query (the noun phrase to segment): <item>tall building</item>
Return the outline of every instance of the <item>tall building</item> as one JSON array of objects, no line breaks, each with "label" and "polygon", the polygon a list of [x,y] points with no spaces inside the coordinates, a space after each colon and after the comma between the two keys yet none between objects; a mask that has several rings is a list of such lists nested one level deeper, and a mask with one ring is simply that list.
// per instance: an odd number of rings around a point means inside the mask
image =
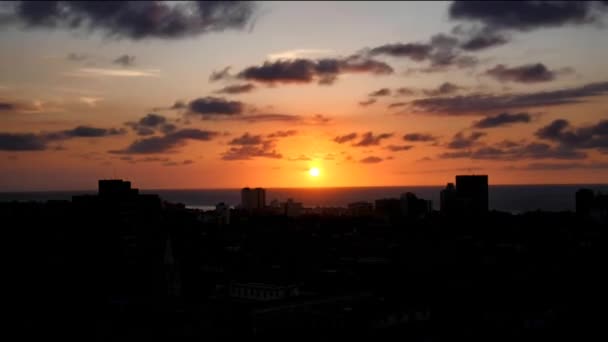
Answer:
[{"label": "tall building", "polygon": [[489,210],[488,189],[488,175],[456,175],[456,189],[458,200],[463,208],[466,212],[477,213],[487,212]]},{"label": "tall building", "polygon": [[443,214],[473,214],[484,213],[489,210],[488,179],[488,175],[456,175],[456,186],[452,183],[448,183],[445,189],[440,192],[440,209]]},{"label": "tall building", "polygon": [[265,205],[266,194],[265,189],[261,188],[257,188],[253,189],[247,187],[242,189],[241,194],[241,207],[246,210],[256,210],[265,208],[266,204]]},{"label": "tall building", "polygon": [[415,218],[423,217],[432,211],[432,201],[426,200],[419,198],[414,194],[410,192],[408,192],[401,195],[400,200],[400,207],[402,215],[406,217]]},{"label": "tall building", "polygon": [[457,209],[457,196],[456,189],[453,183],[448,183],[445,189],[440,192],[440,211],[443,213],[454,213]]}]

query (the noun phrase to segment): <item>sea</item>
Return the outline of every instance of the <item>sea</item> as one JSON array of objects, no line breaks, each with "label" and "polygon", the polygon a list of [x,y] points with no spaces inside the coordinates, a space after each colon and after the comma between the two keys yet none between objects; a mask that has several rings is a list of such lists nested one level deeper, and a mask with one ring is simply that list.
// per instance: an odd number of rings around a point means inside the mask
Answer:
[{"label": "sea", "polygon": [[[393,186],[391,187],[350,187],[328,188],[267,188],[266,201],[270,202],[274,199],[284,201],[291,198],[295,201],[303,203],[305,207],[332,207],[345,206],[349,203],[359,201],[372,201],[384,198],[397,198],[405,192],[411,192],[422,198],[432,201],[434,209],[439,209],[440,192],[445,186]],[[581,188],[588,188],[608,194],[608,184],[586,184],[582,185],[489,185],[489,203],[490,209],[515,213],[540,210],[545,211],[573,211],[575,207],[575,192]],[[240,189],[141,189],[139,193],[148,194],[157,194],[166,201],[185,204],[186,207],[204,210],[212,210],[217,203],[223,202],[233,207],[240,203]],[[29,201],[70,200],[72,195],[95,194],[97,190],[77,191],[16,192],[0,192],[0,202],[13,201]]]}]

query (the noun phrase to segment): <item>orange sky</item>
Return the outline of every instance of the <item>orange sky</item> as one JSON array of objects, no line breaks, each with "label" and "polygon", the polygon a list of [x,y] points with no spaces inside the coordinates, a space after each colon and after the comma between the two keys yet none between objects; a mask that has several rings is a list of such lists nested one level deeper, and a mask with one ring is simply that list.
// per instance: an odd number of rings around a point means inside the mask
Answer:
[{"label": "orange sky", "polygon": [[[492,14],[491,9],[474,11],[464,5],[456,12],[451,2],[423,3],[363,2],[349,3],[277,2],[252,4],[224,4],[216,6],[240,6],[239,22],[208,31],[208,23],[195,18],[182,32],[164,31],[160,20],[136,35],[133,27],[100,25],[67,29],[47,12],[47,21],[35,22],[6,8],[14,18],[0,30],[0,44],[5,47],[0,62],[0,191],[92,189],[99,178],[119,177],[133,181],[140,188],[220,188],[250,186],[279,187],[321,187],[415,185],[442,185],[462,173],[489,173],[491,184],[608,183],[608,70],[608,36],[600,23],[605,22],[607,10],[599,4],[580,4],[594,17],[584,22],[570,17],[522,19],[516,25]],[[504,8],[514,17],[535,9],[523,3]],[[89,20],[99,14],[92,10],[77,10],[67,6],[71,14]],[[148,4],[136,9],[121,5],[116,11],[145,16]],[[483,38],[487,46],[471,48],[469,43]],[[311,167],[320,169],[318,178],[308,174]],[[225,69],[225,73],[215,81],[210,75]],[[556,4],[567,13],[572,5]]]}]

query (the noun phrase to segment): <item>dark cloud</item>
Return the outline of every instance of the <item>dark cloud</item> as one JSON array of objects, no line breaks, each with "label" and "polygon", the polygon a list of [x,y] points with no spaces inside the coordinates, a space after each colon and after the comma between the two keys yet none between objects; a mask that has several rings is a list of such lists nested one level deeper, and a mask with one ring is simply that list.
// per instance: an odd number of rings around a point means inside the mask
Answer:
[{"label": "dark cloud", "polygon": [[189,113],[200,115],[204,117],[206,116],[225,115],[241,115],[244,109],[244,104],[239,101],[231,101],[216,97],[206,97],[193,100],[188,104]]},{"label": "dark cloud", "polygon": [[66,57],[66,58],[68,61],[77,62],[81,62],[89,58],[89,56],[85,54],[73,53],[69,53]]},{"label": "dark cloud", "polygon": [[502,64],[497,65],[494,67],[485,71],[485,74],[499,81],[505,82],[510,81],[510,82],[529,83],[546,82],[554,80],[556,77],[557,72],[553,70],[549,70],[544,64],[540,63],[530,64],[510,68]]},{"label": "dark cloud", "polygon": [[373,104],[377,102],[377,100],[375,99],[369,99],[365,101],[361,101],[360,100],[359,105],[364,106],[368,106]]},{"label": "dark cloud", "polygon": [[388,88],[382,88],[369,94],[370,97],[376,97],[387,96],[391,95],[391,90]]},{"label": "dark cloud", "polygon": [[230,73],[231,66],[228,66],[223,69],[218,71],[213,71],[209,78],[209,81],[212,82],[226,79],[230,79],[233,77]]},{"label": "dark cloud", "polygon": [[572,126],[567,120],[562,119],[558,119],[536,131],[535,135],[540,139],[552,141],[559,143],[563,147],[580,149],[591,148],[598,148],[604,150],[608,149],[608,120],[603,120],[594,125],[590,125],[577,128]]},{"label": "dark cloud", "polygon": [[17,1],[6,7],[8,20],[4,20],[4,24],[17,24],[22,28],[57,29],[85,32],[99,31],[109,37],[120,39],[124,38],[138,40],[150,38],[173,39],[195,36],[211,32],[243,28],[251,21],[255,6],[253,2],[237,1],[201,1],[176,4],[171,4],[165,1]]},{"label": "dark cloud", "polygon": [[45,150],[47,147],[45,139],[39,135],[35,134],[27,133],[0,133],[0,150],[5,151],[34,151]]},{"label": "dark cloud", "polygon": [[245,83],[247,84],[240,84],[227,86],[216,91],[215,92],[215,93],[222,94],[235,94],[248,93],[254,90],[256,86],[250,83]]},{"label": "dark cloud", "polygon": [[272,145],[254,145],[235,147],[230,148],[229,150],[222,155],[222,159],[227,161],[238,160],[249,160],[256,157],[272,158],[277,159],[281,159],[282,155],[275,150]]},{"label": "dark cloud", "polygon": [[297,134],[298,132],[295,130],[286,130],[284,131],[277,131],[267,135],[268,138],[283,138],[293,136]]},{"label": "dark cloud", "polygon": [[479,32],[474,35],[470,37],[460,44],[460,48],[466,51],[478,51],[489,48],[503,45],[508,43],[509,39],[505,35],[490,31],[488,32]]},{"label": "dark cloud", "polygon": [[11,103],[4,102],[0,102],[0,111],[11,111],[16,109],[16,105]]},{"label": "dark cloud", "polygon": [[116,58],[116,59],[111,63],[120,65],[124,67],[129,67],[135,65],[135,60],[136,58],[137,57],[125,54]]},{"label": "dark cloud", "polygon": [[109,151],[110,153],[125,154],[148,154],[173,152],[177,148],[185,145],[187,140],[207,141],[211,140],[219,135],[218,132],[195,129],[182,129],[162,136],[158,136],[136,140],[126,148],[122,150],[117,150]]},{"label": "dark cloud", "polygon": [[598,2],[586,1],[454,1],[449,7],[449,15],[451,19],[466,20],[480,22],[488,28],[494,30],[509,29],[523,31],[527,31],[545,27],[560,27],[566,25],[578,25],[587,24],[598,21],[597,10],[606,10],[607,6],[601,6]]},{"label": "dark cloud", "polygon": [[499,127],[510,125],[516,123],[527,123],[531,122],[531,115],[523,112],[519,113],[509,113],[505,112],[494,116],[488,116],[482,120],[476,121],[472,127],[481,129]]},{"label": "dark cloud", "polygon": [[423,93],[427,96],[444,96],[452,94],[456,92],[461,89],[463,88],[450,82],[445,82],[439,86],[435,89],[428,89],[423,91]]},{"label": "dark cloud", "polygon": [[263,114],[245,115],[237,117],[236,119],[244,121],[251,123],[276,121],[283,122],[294,122],[301,121],[303,118],[297,115],[283,114],[277,114],[269,113],[267,114]]},{"label": "dark cloud", "polygon": [[371,156],[364,158],[360,160],[360,163],[370,164],[379,163],[383,161],[383,159],[379,157],[374,156]]},{"label": "dark cloud", "polygon": [[107,128],[99,128],[88,126],[78,126],[72,129],[54,133],[49,134],[48,137],[54,139],[59,139],[80,138],[78,137],[87,138],[91,138],[112,136],[125,134],[127,132],[123,129]]},{"label": "dark cloud", "polygon": [[542,143],[530,143],[526,144],[522,144],[509,148],[503,148],[495,146],[486,146],[471,150],[443,153],[438,156],[441,158],[447,159],[462,158],[496,160],[506,160],[510,161],[524,159],[560,159],[571,160],[584,159],[588,156],[585,153],[562,147],[557,147]]},{"label": "dark cloud", "polygon": [[262,66],[253,66],[246,68],[237,74],[238,78],[257,82],[270,84],[281,83],[309,83],[316,81],[320,84],[332,84],[340,74],[349,73],[368,73],[376,75],[383,75],[393,73],[393,69],[386,63],[359,56],[352,56],[344,59],[325,59],[315,60],[303,59],[268,61],[264,62]]},{"label": "dark cloud", "polygon": [[408,96],[415,95],[416,93],[413,89],[405,87],[401,87],[401,88],[396,89],[396,95],[403,96]]},{"label": "dark cloud", "polygon": [[332,140],[340,144],[350,141],[351,141],[357,138],[358,134],[354,132],[341,136],[336,137]]},{"label": "dark cloud", "polygon": [[394,57],[406,57],[411,59],[415,61],[422,61],[428,59],[433,48],[430,44],[416,43],[409,43],[405,44],[401,43],[397,43],[393,44],[387,44],[373,48],[368,52],[372,55],[386,55]]},{"label": "dark cloud", "polygon": [[265,141],[264,140],[261,135],[250,135],[249,133],[245,133],[240,137],[232,139],[228,144],[231,145],[257,145],[261,144]]},{"label": "dark cloud", "polygon": [[387,106],[389,108],[395,108],[405,106],[407,105],[407,102],[394,102],[396,103],[392,103]]},{"label": "dark cloud", "polygon": [[506,94],[502,95],[486,94],[472,94],[463,96],[445,97],[433,97],[413,100],[411,103],[413,107],[431,113],[446,115],[463,115],[474,114],[481,115],[491,111],[509,110],[527,108],[561,105],[579,103],[586,97],[602,95],[608,92],[608,82],[602,82],[598,83],[593,83],[578,87],[551,91],[536,92],[525,94]]},{"label": "dark cloud", "polygon": [[446,146],[451,149],[460,149],[469,148],[473,146],[480,138],[486,135],[486,133],[480,132],[471,132],[467,137],[461,132],[457,132],[454,136],[451,141]]},{"label": "dark cloud", "polygon": [[511,169],[520,170],[536,170],[540,171],[553,170],[551,171],[560,170],[569,170],[578,169],[582,170],[599,169],[608,169],[608,163],[604,162],[591,162],[587,163],[575,162],[570,163],[530,163],[522,167],[514,167]]},{"label": "dark cloud", "polygon": [[387,149],[394,152],[402,151],[406,151],[411,149],[415,146],[411,145],[390,145],[385,148]]},{"label": "dark cloud", "polygon": [[94,138],[109,137],[123,134],[127,132],[123,129],[107,128],[99,128],[88,126],[77,126],[76,128],[61,131],[36,133],[0,133],[0,150],[15,151],[32,151],[49,149],[48,143],[54,142],[78,138]]},{"label": "dark cloud", "polygon": [[144,136],[148,135],[152,135],[159,131],[166,134],[172,132],[178,128],[173,124],[167,122],[169,121],[163,116],[158,114],[153,113],[149,113],[137,122],[127,122],[126,125],[130,127],[139,135]]},{"label": "dark cloud", "polygon": [[393,136],[393,134],[391,133],[383,133],[376,135],[375,135],[371,132],[366,132],[361,136],[361,140],[355,144],[353,144],[353,146],[358,147],[363,147],[379,145],[380,144],[382,140],[387,139]]},{"label": "dark cloud", "polygon": [[431,37],[428,43],[405,43],[387,44],[370,49],[367,53],[371,56],[382,55],[386,55],[394,57],[405,57],[418,62],[427,61],[431,64],[427,67],[418,70],[424,72],[433,72],[444,71],[450,68],[467,68],[475,65],[479,62],[474,56],[462,55],[462,51],[458,49],[459,40],[456,37],[444,34],[438,34]]},{"label": "dark cloud", "polygon": [[423,142],[436,141],[437,139],[438,138],[430,134],[422,133],[408,133],[403,136],[403,140],[405,141],[412,142]]}]

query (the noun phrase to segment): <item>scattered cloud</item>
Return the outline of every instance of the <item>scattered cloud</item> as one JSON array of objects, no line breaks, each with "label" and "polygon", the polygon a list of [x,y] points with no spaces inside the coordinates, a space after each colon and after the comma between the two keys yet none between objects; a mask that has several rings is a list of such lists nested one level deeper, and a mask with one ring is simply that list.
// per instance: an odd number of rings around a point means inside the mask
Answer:
[{"label": "scattered cloud", "polygon": [[201,98],[198,98],[188,103],[189,113],[203,116],[204,117],[219,115],[224,115],[229,116],[242,114],[244,110],[244,104],[239,101],[232,101],[217,97],[205,97]]},{"label": "scattered cloud", "polygon": [[232,139],[228,144],[231,145],[256,145],[261,144],[265,141],[264,140],[261,135],[250,135],[249,133],[245,133],[240,137]]},{"label": "scattered cloud", "polygon": [[90,57],[86,54],[84,54],[76,53],[72,52],[67,55],[66,58],[68,61],[77,62],[81,62],[86,60]]},{"label": "scattered cloud", "polygon": [[212,82],[223,80],[228,80],[233,78],[233,77],[230,73],[231,66],[228,66],[218,71],[213,71],[209,78],[209,81]]},{"label": "scattered cloud", "polygon": [[530,163],[522,167],[513,166],[509,169],[520,170],[545,171],[566,170],[574,170],[578,169],[582,170],[601,169],[608,169],[608,162],[589,162],[585,163],[579,162],[571,162],[569,163]]},{"label": "scattered cloud", "polygon": [[430,134],[424,133],[410,133],[406,134],[402,137],[404,141],[413,142],[425,142],[436,141],[438,138]]},{"label": "scattered cloud", "polygon": [[355,55],[343,59],[330,58],[317,60],[303,59],[267,61],[260,66],[254,66],[248,67],[237,74],[237,78],[263,83],[270,84],[282,83],[286,84],[295,83],[311,83],[316,81],[320,84],[328,85],[333,83],[340,74],[351,73],[369,73],[375,75],[384,75],[393,73],[393,69],[386,63]]},{"label": "scattered cloud", "polygon": [[363,107],[371,105],[377,102],[377,100],[375,99],[369,99],[365,101],[360,101],[359,104],[361,106],[365,106]]},{"label": "scattered cloud", "polygon": [[577,87],[561,89],[561,90],[546,91],[518,94],[487,94],[481,93],[449,97],[432,97],[413,100],[411,103],[413,107],[427,112],[442,115],[482,115],[492,111],[503,111],[517,109],[550,106],[579,103],[583,101],[583,98],[601,95],[608,93],[608,82],[600,82],[598,83],[592,83]]},{"label": "scattered cloud", "polygon": [[110,153],[121,154],[149,154],[174,152],[176,148],[184,146],[188,140],[205,141],[211,140],[219,135],[218,132],[195,129],[182,129],[160,136],[156,136],[148,138],[139,139],[135,141],[125,149],[109,151]]},{"label": "scattered cloud", "polygon": [[483,30],[471,34],[466,40],[461,43],[459,47],[464,50],[474,52],[507,44],[510,40],[506,35],[489,30]]},{"label": "scattered cloud", "polygon": [[125,54],[114,59],[112,63],[120,65],[124,67],[130,67],[134,65],[135,65],[135,61],[136,57],[131,55]]},{"label": "scattered cloud", "polygon": [[386,107],[390,108],[394,108],[406,106],[409,103],[405,102],[395,102],[390,104]]},{"label": "scattered cloud", "polygon": [[254,90],[255,89],[255,85],[251,83],[246,83],[244,84],[239,84],[227,86],[216,91],[215,92],[215,93],[220,94],[230,94],[234,95],[237,94],[248,93]]},{"label": "scattered cloud", "polygon": [[562,119],[558,119],[543,127],[536,131],[535,135],[540,139],[552,141],[559,143],[562,147],[582,149],[583,148],[598,148],[604,150],[608,150],[608,120],[602,120],[595,124],[577,128],[572,126],[567,120]]},{"label": "scattered cloud", "polygon": [[297,134],[298,132],[295,130],[285,130],[283,131],[277,131],[267,135],[268,138],[283,138],[293,136]]},{"label": "scattered cloud", "polygon": [[6,7],[4,25],[15,25],[21,28],[32,29],[61,29],[86,33],[98,31],[112,38],[138,40],[153,38],[168,39],[178,39],[231,29],[242,29],[251,22],[256,5],[252,2],[244,1],[205,1],[182,3],[178,5],[163,1],[127,2],[107,2],[53,1],[45,2],[15,1]]},{"label": "scattered cloud", "polygon": [[461,132],[459,132],[454,135],[452,139],[447,145],[448,148],[453,149],[460,149],[469,148],[473,146],[479,139],[486,135],[486,133],[480,132],[471,132],[467,137]]},{"label": "scattered cloud", "polygon": [[405,87],[401,87],[395,90],[397,96],[411,96],[416,94],[416,93],[413,89]]},{"label": "scattered cloud", "polygon": [[559,71],[549,70],[543,63],[537,63],[535,64],[528,64],[510,68],[502,64],[499,64],[490,69],[486,70],[484,74],[502,82],[534,83],[551,81],[555,79]]},{"label": "scattered cloud", "polygon": [[374,156],[371,156],[364,158],[359,161],[360,163],[371,164],[379,163],[383,161],[383,159],[379,157]]},{"label": "scattered cloud", "polygon": [[49,143],[78,138],[98,138],[115,136],[125,134],[126,130],[111,128],[100,128],[89,126],[78,126],[74,128],[60,131],[35,133],[8,133],[0,132],[0,150],[9,151],[37,151],[50,149]]},{"label": "scattered cloud", "polygon": [[340,144],[350,141],[351,141],[357,138],[358,134],[354,132],[341,136],[336,137],[332,140]]},{"label": "scattered cloud", "polygon": [[373,48],[368,52],[372,55],[387,55],[393,57],[406,57],[412,60],[417,61],[422,61],[428,59],[433,49],[432,45],[421,43],[395,43],[393,44],[386,44]]},{"label": "scattered cloud", "polygon": [[376,135],[375,135],[371,132],[366,132],[361,136],[361,140],[355,144],[353,144],[353,146],[358,147],[363,147],[379,145],[380,144],[382,140],[387,139],[393,136],[393,134],[391,133],[383,133]]},{"label": "scattered cloud", "polygon": [[531,115],[527,113],[523,112],[519,113],[511,113],[505,112],[492,116],[488,116],[481,120],[474,122],[473,126],[474,128],[483,129],[499,127],[506,126],[516,123],[527,123],[531,122]]},{"label": "scattered cloud", "polygon": [[311,158],[304,155],[300,155],[300,156],[293,158],[288,158],[289,161],[308,161],[312,160]]},{"label": "scattered cloud", "polygon": [[481,23],[489,30],[509,30],[528,31],[540,28],[551,27],[559,27],[567,25],[583,25],[598,22],[597,11],[603,11],[608,9],[605,3],[592,1],[487,1],[453,1],[449,9],[449,15],[451,19],[472,21]]},{"label": "scattered cloud", "polygon": [[388,88],[382,88],[369,94],[370,97],[378,97],[387,96],[391,95],[391,90]]},{"label": "scattered cloud", "polygon": [[452,94],[456,92],[461,89],[463,88],[450,82],[444,82],[439,86],[435,89],[428,89],[423,91],[423,93],[427,96],[444,96]]},{"label": "scattered cloud", "polygon": [[6,102],[0,102],[0,112],[5,111],[10,111],[15,110],[17,106],[15,104]]},{"label": "scattered cloud", "polygon": [[415,146],[411,145],[390,145],[385,148],[393,152],[404,151],[406,151],[411,149]]},{"label": "scattered cloud", "polygon": [[39,135],[30,133],[0,133],[0,150],[5,151],[36,151],[43,150],[47,149],[47,142],[44,138]]},{"label": "scattered cloud", "polygon": [[284,114],[267,113],[265,114],[261,114],[245,115],[234,118],[236,119],[251,123],[276,121],[281,122],[296,122],[304,119],[300,116],[296,115]]},{"label": "scattered cloud", "polygon": [[582,152],[576,151],[572,149],[552,146],[544,143],[528,143],[509,148],[503,148],[495,146],[487,146],[478,148],[474,150],[466,150],[454,152],[448,152],[440,154],[439,157],[444,159],[463,158],[477,159],[498,160],[505,160],[510,161],[524,159],[564,159],[568,160],[577,159],[585,159],[588,155]]},{"label": "scattered cloud", "polygon": [[149,113],[137,122],[127,122],[126,125],[130,127],[139,135],[144,136],[148,135],[152,135],[159,131],[163,133],[169,133],[173,131],[177,128],[174,124],[169,123],[167,119],[163,116],[158,114],[153,113]]}]

